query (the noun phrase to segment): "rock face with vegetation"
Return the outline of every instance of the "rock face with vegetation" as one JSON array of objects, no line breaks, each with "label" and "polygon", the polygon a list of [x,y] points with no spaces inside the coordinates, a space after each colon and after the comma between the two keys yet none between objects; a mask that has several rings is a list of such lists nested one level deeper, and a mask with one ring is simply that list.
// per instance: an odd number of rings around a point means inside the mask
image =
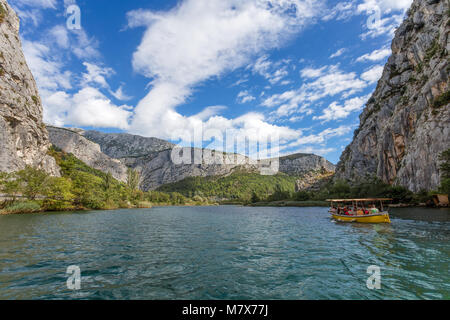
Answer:
[{"label": "rock face with vegetation", "polygon": [[23,55],[21,42],[19,36],[19,20],[16,14],[5,0],[0,0],[0,171],[9,172],[21,170],[27,165],[43,169],[53,175],[59,175],[59,170],[54,159],[46,154],[50,146],[47,131],[42,118],[42,107],[36,84]]},{"label": "rock face with vegetation", "polygon": [[116,179],[125,183],[127,179],[127,167],[118,160],[110,157],[102,152],[100,146],[81,135],[82,130],[62,128],[47,126],[51,143],[57,148],[67,153],[71,153],[77,158],[89,166],[105,173],[110,173]]},{"label": "rock face with vegetation", "polygon": [[375,92],[367,104],[360,118],[360,127],[355,132],[353,142],[346,148],[337,167],[336,178],[355,182],[363,180],[367,176],[376,176],[387,183],[404,186],[412,191],[429,190],[437,189],[441,182],[440,155],[450,147],[450,136],[449,49],[450,12],[448,0],[414,0],[405,20],[396,32],[392,45],[392,55],[389,59]]}]

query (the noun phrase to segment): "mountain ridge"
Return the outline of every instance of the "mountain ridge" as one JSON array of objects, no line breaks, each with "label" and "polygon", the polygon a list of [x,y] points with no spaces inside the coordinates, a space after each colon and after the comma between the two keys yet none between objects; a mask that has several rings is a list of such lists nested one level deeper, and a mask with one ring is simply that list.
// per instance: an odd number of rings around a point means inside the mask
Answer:
[{"label": "mountain ridge", "polygon": [[[252,163],[248,157],[238,154],[229,154],[207,149],[201,149],[181,148],[169,142],[156,138],[148,138],[122,133],[117,134],[103,133],[96,131],[87,131],[75,128],[61,128],[48,126],[51,142],[57,147],[65,152],[72,153],[81,160],[94,168],[106,173],[111,173],[117,180],[126,181],[126,172],[128,168],[138,171],[141,177],[140,186],[143,191],[154,190],[163,185],[177,182],[190,177],[226,176],[236,171],[259,172],[261,168],[267,166],[272,162],[279,159],[268,159],[260,161],[256,164]],[[300,176],[313,171],[321,171],[334,172],[335,166],[324,158],[313,154],[295,154],[279,158],[280,172],[295,176]],[[181,149],[176,151],[193,153],[197,151],[205,152],[201,163],[187,163],[175,164],[172,159],[174,151],[176,147]],[[212,163],[207,163],[208,155],[212,155],[213,158],[219,156],[223,161]],[[141,142],[148,143],[142,147]],[[116,158],[109,155],[121,156]],[[143,149],[147,154],[142,154]]]}]

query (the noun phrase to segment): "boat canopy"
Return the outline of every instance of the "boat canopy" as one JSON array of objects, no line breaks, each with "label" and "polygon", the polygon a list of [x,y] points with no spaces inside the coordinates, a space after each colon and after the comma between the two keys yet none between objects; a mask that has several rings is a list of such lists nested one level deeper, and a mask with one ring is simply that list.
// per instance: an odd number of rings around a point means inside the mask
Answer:
[{"label": "boat canopy", "polygon": [[330,202],[366,202],[383,201],[391,201],[394,199],[388,198],[369,198],[367,199],[328,199],[325,201]]}]

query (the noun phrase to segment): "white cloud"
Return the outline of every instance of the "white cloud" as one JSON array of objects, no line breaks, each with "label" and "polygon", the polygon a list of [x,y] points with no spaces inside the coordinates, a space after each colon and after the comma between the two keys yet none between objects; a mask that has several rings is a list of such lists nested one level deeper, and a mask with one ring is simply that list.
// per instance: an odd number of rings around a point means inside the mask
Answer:
[{"label": "white cloud", "polygon": [[227,107],[225,106],[210,106],[206,108],[199,113],[194,116],[202,121],[205,121],[212,117],[217,115],[223,110],[227,109]]},{"label": "white cloud", "polygon": [[86,59],[99,58],[101,55],[98,49],[98,41],[93,37],[89,37],[87,33],[82,29],[78,30],[71,30],[71,35],[72,33],[75,40],[71,42],[71,50],[76,57],[80,59]]},{"label": "white cloud", "polygon": [[317,78],[321,76],[326,69],[328,67],[324,67],[317,69],[308,67],[301,70],[300,73],[301,77],[306,78]]},{"label": "white cloud", "polygon": [[305,136],[306,135],[302,135],[295,141],[290,143],[283,147],[283,149],[287,149],[294,148],[299,146],[311,144],[316,145],[326,144],[328,139],[336,137],[344,136],[345,135],[352,131],[352,127],[347,125],[336,128],[328,128],[317,134],[313,134]]},{"label": "white cloud", "polygon": [[366,26],[367,30],[360,36],[364,39],[369,38],[374,38],[383,35],[392,36],[396,28],[402,21],[406,10],[411,6],[412,0],[364,0],[360,1],[354,0],[349,1],[340,1],[337,5],[330,9],[326,10],[322,18],[323,21],[336,20],[346,20],[356,15],[363,14],[368,15],[368,22]]},{"label": "white cloud", "polygon": [[339,21],[340,20],[345,20],[355,15],[356,3],[356,1],[352,0],[354,1],[340,2],[334,7],[326,12],[326,13],[322,18],[322,20],[327,21],[334,19]]},{"label": "white cloud", "polygon": [[61,71],[63,65],[60,61],[56,60],[49,47],[41,43],[24,40],[23,43],[23,49],[26,60],[33,74],[40,89],[48,90],[67,89],[65,90],[72,88],[71,80],[72,74],[68,71]]},{"label": "white cloud", "polygon": [[22,24],[30,22],[35,26],[39,25],[43,18],[42,11],[48,9],[56,9],[57,0],[16,0],[14,1],[10,1],[10,4],[20,18]]},{"label": "white cloud", "polygon": [[256,98],[250,94],[247,90],[243,91],[242,91],[238,94],[237,99],[238,103],[244,104],[255,100]]},{"label": "white cloud", "polygon": [[61,91],[50,93],[47,95],[43,96],[43,102],[45,106],[44,111],[44,120],[48,123],[59,126],[71,125],[73,126],[128,129],[128,121],[132,114],[130,107],[125,105],[121,106],[117,106],[111,103],[111,101],[96,88],[86,87],[75,94],[71,95]]},{"label": "white cloud", "polygon": [[359,4],[357,8],[358,12],[374,12],[378,8],[385,14],[389,13],[393,11],[406,11],[411,5],[413,0],[394,0],[396,1],[390,0],[363,0],[363,3]]},{"label": "white cloud", "polygon": [[364,39],[369,38],[374,38],[383,35],[387,35],[391,38],[394,34],[395,30],[402,22],[407,9],[411,6],[412,0],[398,0],[394,1],[390,0],[364,0],[363,3],[359,4],[357,8],[357,13],[366,13],[369,17],[367,25],[368,30],[360,36]]},{"label": "white cloud", "polygon": [[346,101],[342,107],[338,102],[334,102],[327,107],[327,108],[323,110],[323,114],[317,117],[313,117],[313,120],[322,120],[325,122],[347,118],[352,112],[360,111],[366,103],[370,97],[370,95],[361,97],[357,97]]},{"label": "white cloud", "polygon": [[[105,78],[113,74],[113,69],[100,67],[91,63],[83,63],[87,70],[78,81],[78,77],[74,77],[72,73],[64,70],[65,66],[61,61],[60,52],[41,43],[24,40],[23,45],[24,54],[38,86],[44,109],[44,121],[53,125],[62,126],[68,125],[77,126],[108,127],[127,129],[129,119],[132,113],[128,110],[131,108],[125,105],[121,106],[115,105],[93,85],[106,89],[110,88]],[[71,90],[75,91],[74,95],[67,92]]]},{"label": "white cloud", "polygon": [[275,94],[263,101],[262,106],[271,107],[280,106],[273,114],[275,118],[287,116],[297,112],[310,114],[313,112],[310,107],[311,103],[315,102],[323,98],[340,94],[344,96],[349,96],[362,90],[368,86],[368,83],[358,78],[357,74],[353,72],[346,73],[339,69],[339,65],[328,66],[318,69],[309,68],[302,71],[302,75],[308,79],[313,79],[303,84],[299,89],[287,91],[281,94]]},{"label": "white cloud", "polygon": [[92,64],[93,63],[84,62],[83,64],[86,68],[87,69],[87,73],[83,73],[83,77],[82,84],[84,86],[88,84],[97,84],[104,88],[109,88],[109,86],[107,82],[105,77],[108,77],[115,73],[114,72],[111,68],[102,67]]},{"label": "white cloud", "polygon": [[330,56],[330,59],[332,59],[340,56],[346,52],[348,50],[345,48],[341,48],[343,49],[340,49]]},{"label": "white cloud", "polygon": [[123,85],[122,85],[114,92],[110,90],[110,94],[116,98],[117,99],[123,101],[131,100],[133,97],[126,95],[123,90]]},{"label": "white cloud", "polygon": [[289,74],[288,69],[289,60],[282,60],[275,63],[269,60],[267,54],[257,59],[257,61],[253,64],[252,68],[253,72],[258,74],[262,76],[269,81],[271,85],[277,84],[278,83]]},{"label": "white cloud", "polygon": [[364,55],[356,59],[357,62],[371,61],[373,62],[382,60],[391,55],[392,51],[388,48],[383,48],[381,49],[375,50],[372,52]]},{"label": "white cloud", "polygon": [[[139,10],[128,13],[129,27],[145,26],[146,30],[141,43],[132,57],[135,71],[153,79],[151,89],[147,96],[139,102],[136,108],[131,127],[132,132],[145,135],[173,138],[174,132],[192,131],[195,126],[202,125],[202,120],[195,116],[186,117],[177,112],[175,108],[186,101],[195,86],[208,79],[219,76],[248,64],[255,55],[261,55],[265,50],[279,47],[293,35],[299,31],[318,13],[324,1],[302,0],[271,0],[267,1],[251,0],[247,1],[229,0],[186,0],[170,11],[161,13]],[[208,127],[212,123],[223,125],[221,129],[237,126],[248,128],[256,124],[260,127],[269,127],[273,129],[271,125],[264,122],[264,117],[258,114],[250,114],[231,120],[216,116],[206,121],[204,125]],[[284,135],[293,133],[282,127],[274,127]],[[283,69],[275,76],[282,77]]]},{"label": "white cloud", "polygon": [[57,25],[50,30],[50,34],[54,39],[54,40],[58,46],[64,49],[68,49],[70,47],[70,43],[68,31],[65,27],[61,25]]},{"label": "white cloud", "polygon": [[384,68],[385,67],[381,65],[377,65],[368,70],[361,75],[361,78],[371,84],[376,83],[381,77],[383,73]]},{"label": "white cloud", "polygon": [[14,3],[15,5],[22,6],[26,6],[42,8],[55,8],[56,6],[56,0],[15,0]]}]

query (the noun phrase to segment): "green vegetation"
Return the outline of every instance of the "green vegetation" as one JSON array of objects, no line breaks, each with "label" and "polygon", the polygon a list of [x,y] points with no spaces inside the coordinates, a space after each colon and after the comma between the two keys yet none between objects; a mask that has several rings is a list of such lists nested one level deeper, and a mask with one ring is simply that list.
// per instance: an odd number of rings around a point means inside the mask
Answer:
[{"label": "green vegetation", "polygon": [[393,186],[383,182],[375,177],[367,177],[359,183],[351,184],[342,180],[334,181],[330,178],[319,190],[295,192],[295,184],[299,177],[291,177],[281,174],[274,176],[262,176],[257,173],[236,172],[229,176],[215,177],[198,177],[188,178],[178,182],[160,187],[158,191],[171,192],[178,192],[187,197],[198,196],[209,198],[214,198],[224,204],[250,204],[254,206],[325,206],[328,198],[368,198],[372,197],[393,198],[393,203],[397,203],[416,205],[422,203],[432,203],[433,192],[422,191],[416,194],[401,186]]},{"label": "green vegetation", "polygon": [[40,102],[39,101],[38,97],[37,97],[33,95],[32,97],[31,95],[31,98],[36,105]]},{"label": "green vegetation", "polygon": [[2,4],[0,4],[0,24],[2,24],[5,20],[7,12],[6,11]]},{"label": "green vegetation", "polygon": [[[46,211],[57,211],[95,209],[146,208],[156,205],[206,205],[217,202],[225,204],[246,204],[256,206],[274,206],[278,207],[289,206],[299,207],[312,206],[327,206],[326,199],[335,198],[362,198],[375,197],[392,198],[394,203],[415,204],[432,202],[432,192],[423,191],[415,194],[402,186],[392,186],[372,177],[366,177],[363,182],[351,185],[344,180],[323,180],[321,190],[294,192],[296,183],[301,178],[280,174],[273,176],[263,176],[258,173],[239,171],[227,176],[191,177],[176,183],[165,185],[154,191],[144,192],[138,189],[140,179],[139,172],[129,169],[127,183],[116,180],[111,174],[91,168],[71,154],[63,152],[53,147],[49,152],[55,159],[61,169],[62,177],[51,177],[41,170],[29,167],[14,173],[0,173],[0,194],[5,195],[0,203],[0,213],[28,213]],[[442,184],[439,192],[450,193],[450,148],[441,155]],[[321,178],[327,179],[327,175]]]},{"label": "green vegetation", "polygon": [[433,108],[438,109],[436,108],[441,108],[441,107],[446,105],[450,103],[450,91],[446,91],[446,92],[442,94],[438,97],[437,97],[433,103]]},{"label": "green vegetation", "polygon": [[436,54],[441,48],[440,48],[438,36],[433,42],[430,47],[426,52],[424,59],[425,62],[429,62]]},{"label": "green vegetation", "polygon": [[197,196],[211,198],[223,199],[245,203],[258,199],[266,199],[271,196],[273,201],[285,199],[285,197],[289,197],[291,192],[295,191],[295,184],[298,178],[280,174],[272,176],[264,176],[257,173],[251,173],[239,171],[227,176],[195,177],[190,177],[178,182],[162,186],[157,190],[164,192],[176,192],[180,193],[186,197],[193,197]]},{"label": "green vegetation", "polygon": [[42,170],[36,169],[29,166],[22,170],[14,173],[0,173],[0,193],[6,195],[4,200],[0,202],[0,213],[24,213],[44,211],[55,211],[97,209],[146,208],[155,205],[198,205],[209,204],[207,199],[200,197],[189,199],[179,193],[145,192],[138,189],[139,179],[139,174],[133,170],[129,170],[129,180],[125,184],[113,178],[111,174],[104,173],[90,167],[72,155],[61,151],[55,148],[51,148],[48,153],[54,157],[61,170],[62,177],[52,177]]},{"label": "green vegetation", "polygon": [[[372,197],[389,198],[393,198],[393,203],[397,203],[416,205],[422,203],[432,203],[432,198],[433,192],[429,192],[423,191],[416,194],[401,186],[394,186],[387,184],[376,178],[368,177],[362,182],[351,185],[347,182],[342,180],[334,181],[330,181],[318,191],[302,191],[292,194],[281,201],[279,200],[268,204],[278,206],[321,206],[326,204],[325,200],[330,199],[370,198]],[[264,201],[256,204],[261,205]],[[270,202],[270,198],[267,200]]]},{"label": "green vegetation", "polygon": [[433,194],[423,191],[416,194],[401,186],[390,185],[375,177],[366,177],[363,182],[358,183],[351,185],[346,181],[340,180],[334,182],[330,182],[318,192],[310,193],[310,199],[313,200],[339,199],[352,198],[369,198],[373,197],[382,198],[392,198],[394,203],[411,204],[415,204],[431,202]]}]

